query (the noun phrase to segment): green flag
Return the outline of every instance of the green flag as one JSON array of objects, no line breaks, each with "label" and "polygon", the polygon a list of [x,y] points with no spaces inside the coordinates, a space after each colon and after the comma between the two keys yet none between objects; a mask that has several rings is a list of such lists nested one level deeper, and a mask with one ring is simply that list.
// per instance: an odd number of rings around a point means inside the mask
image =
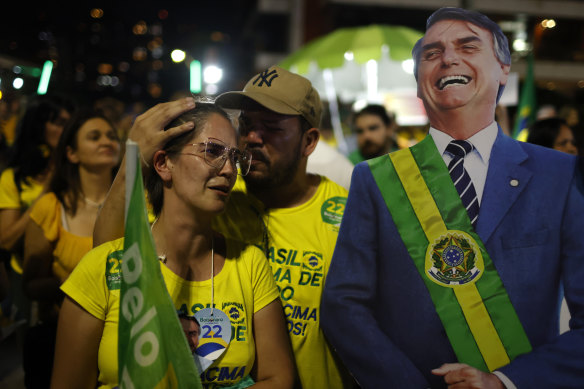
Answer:
[{"label": "green flag", "polygon": [[528,128],[533,122],[535,118],[536,101],[535,94],[535,85],[533,69],[533,54],[531,51],[527,57],[527,68],[526,75],[521,92],[520,101],[516,117],[515,126],[513,132],[513,138],[525,141],[527,137]]},{"label": "green flag", "polygon": [[126,191],[126,215],[124,249],[122,264],[122,282],[120,295],[119,333],[118,354],[119,362],[118,371],[120,388],[125,389],[201,388],[200,378],[172,301],[169,295],[162,275],[148,221],[143,184],[136,143],[128,141],[126,153],[127,180]]}]

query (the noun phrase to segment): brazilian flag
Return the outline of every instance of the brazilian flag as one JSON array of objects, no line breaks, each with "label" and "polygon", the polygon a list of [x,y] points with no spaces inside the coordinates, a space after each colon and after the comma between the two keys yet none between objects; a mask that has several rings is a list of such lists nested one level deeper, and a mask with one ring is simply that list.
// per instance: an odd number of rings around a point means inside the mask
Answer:
[{"label": "brazilian flag", "polygon": [[536,101],[535,92],[535,85],[533,69],[533,54],[531,51],[527,57],[527,70],[526,75],[522,89],[514,128],[512,136],[516,139],[524,141],[527,139],[528,127],[534,122],[535,118]]},{"label": "brazilian flag", "polygon": [[120,388],[129,389],[148,389],[201,388],[201,382],[195,364],[172,301],[169,295],[162,275],[149,225],[137,144],[128,140],[126,155],[126,215],[124,249],[122,264],[122,281],[120,297],[118,356],[118,369]]}]

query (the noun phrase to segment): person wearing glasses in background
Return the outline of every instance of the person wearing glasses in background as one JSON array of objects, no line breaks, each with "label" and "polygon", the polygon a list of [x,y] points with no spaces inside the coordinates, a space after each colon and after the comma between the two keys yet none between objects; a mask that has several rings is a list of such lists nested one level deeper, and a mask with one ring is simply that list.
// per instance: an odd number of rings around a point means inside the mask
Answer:
[{"label": "person wearing glasses in background", "polygon": [[[149,162],[150,168],[146,173],[146,186],[157,219],[151,228],[166,286],[179,314],[193,315],[204,308],[213,306],[230,314],[229,328],[237,320],[236,331],[223,355],[201,373],[203,387],[228,386],[247,382],[257,388],[292,388],[295,375],[293,360],[277,289],[266,258],[260,248],[227,238],[212,229],[211,220],[224,209],[239,171],[243,176],[249,172],[251,155],[237,150],[237,135],[226,113],[214,104],[200,103],[195,107],[192,99],[156,105],[135,120],[134,133],[144,126],[167,128],[170,134],[180,134],[157,148]],[[119,279],[108,264],[112,259],[121,258],[123,238],[99,246],[86,255],[62,287],[66,295],[60,313],[52,388],[88,387],[112,388],[118,384],[117,344],[118,340]],[[119,175],[125,176],[123,163]],[[237,315],[232,312],[231,307],[237,307]],[[169,124],[170,119],[178,116],[177,120]]]}]

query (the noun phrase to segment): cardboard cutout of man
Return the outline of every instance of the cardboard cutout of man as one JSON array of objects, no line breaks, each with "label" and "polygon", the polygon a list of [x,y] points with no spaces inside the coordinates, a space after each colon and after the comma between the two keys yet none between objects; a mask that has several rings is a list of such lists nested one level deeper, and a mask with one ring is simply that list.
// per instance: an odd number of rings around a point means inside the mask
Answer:
[{"label": "cardboard cutout of man", "polygon": [[[584,199],[575,157],[514,140],[504,135],[494,120],[495,105],[506,83],[510,67],[509,45],[499,26],[480,13],[456,8],[441,8],[428,18],[426,34],[413,49],[419,93],[431,123],[430,135],[417,145],[357,165],[354,171],[349,196],[323,298],[321,321],[325,334],[362,387],[421,388],[453,387],[460,388],[554,388],[583,387],[584,375]],[[559,336],[559,316],[562,288],[571,313],[570,331]]]}]

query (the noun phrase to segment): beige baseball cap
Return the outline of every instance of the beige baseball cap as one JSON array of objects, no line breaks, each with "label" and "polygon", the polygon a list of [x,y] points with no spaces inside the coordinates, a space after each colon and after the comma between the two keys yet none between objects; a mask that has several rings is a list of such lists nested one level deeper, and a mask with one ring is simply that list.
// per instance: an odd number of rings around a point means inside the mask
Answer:
[{"label": "beige baseball cap", "polygon": [[319,95],[308,79],[277,66],[273,66],[251,78],[242,91],[225,92],[216,98],[216,104],[226,109],[242,109],[246,98],[251,99],[268,109],[277,113],[288,115],[301,115],[309,122],[312,127],[319,128],[321,119],[322,109]]}]

